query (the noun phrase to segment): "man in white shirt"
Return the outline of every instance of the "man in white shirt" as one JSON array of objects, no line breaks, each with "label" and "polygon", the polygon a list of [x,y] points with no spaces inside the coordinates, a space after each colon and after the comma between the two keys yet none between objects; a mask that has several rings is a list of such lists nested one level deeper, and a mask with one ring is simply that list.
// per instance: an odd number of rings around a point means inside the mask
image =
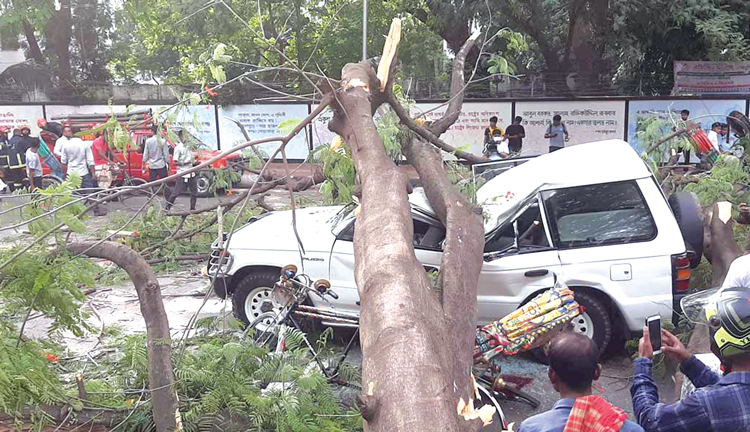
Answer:
[{"label": "man in white shirt", "polygon": [[750,254],[736,258],[731,264],[722,286],[723,287],[741,287],[750,289]]},{"label": "man in white shirt", "polygon": [[719,153],[721,153],[720,140],[721,142],[721,130],[722,126],[720,122],[716,122],[712,124],[712,129],[707,133],[708,138],[715,150]]},{"label": "man in white shirt", "polygon": [[152,129],[153,135],[145,141],[145,143],[142,160],[142,171],[144,174],[148,163],[149,175],[149,183],[159,179],[164,178],[168,176],[169,168],[169,162],[170,156],[168,143],[162,137],[158,136],[158,127],[153,125]]},{"label": "man in white shirt", "polygon": [[73,136],[73,132],[71,126],[65,126],[63,129],[63,134],[55,143],[54,149],[54,153],[58,158],[62,158],[63,153],[65,146],[69,143],[74,141],[79,142],[77,141],[83,142],[80,138]]},{"label": "man in white shirt", "polygon": [[[178,179],[167,199],[167,210],[168,212],[178,196],[185,190],[186,183],[190,192],[190,210],[194,210],[197,202],[197,180],[196,173],[190,173]],[[182,131],[180,133],[180,141],[175,145],[172,161],[175,166],[177,173],[184,172],[192,167],[195,159],[192,151],[184,144]]]},{"label": "man in white shirt", "polygon": [[[79,139],[66,142],[62,152],[61,161],[65,178],[74,173],[78,174],[82,180],[79,192],[78,193],[82,195],[90,195],[97,186],[94,177],[94,169],[95,165],[91,146]],[[100,216],[107,213],[98,206],[94,206],[95,215]],[[69,128],[65,127],[64,135]]]},{"label": "man in white shirt", "polygon": [[38,188],[42,188],[43,170],[41,161],[38,154],[40,143],[38,139],[35,139],[30,142],[30,147],[27,149],[25,154],[26,160],[27,175],[30,182],[30,190],[33,191]]}]

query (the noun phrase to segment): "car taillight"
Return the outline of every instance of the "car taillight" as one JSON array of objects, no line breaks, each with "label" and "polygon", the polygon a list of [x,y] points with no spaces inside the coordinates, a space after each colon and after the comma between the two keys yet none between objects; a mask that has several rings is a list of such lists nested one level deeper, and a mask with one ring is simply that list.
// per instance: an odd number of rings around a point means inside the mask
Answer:
[{"label": "car taillight", "polygon": [[685,292],[689,289],[691,273],[690,266],[690,261],[686,254],[682,254],[678,255],[673,255],[672,260],[673,292]]}]

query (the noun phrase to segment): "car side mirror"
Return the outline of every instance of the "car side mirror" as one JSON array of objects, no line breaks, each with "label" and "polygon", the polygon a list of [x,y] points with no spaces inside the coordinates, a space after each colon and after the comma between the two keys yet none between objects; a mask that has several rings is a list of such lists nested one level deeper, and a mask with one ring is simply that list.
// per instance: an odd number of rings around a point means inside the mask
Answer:
[{"label": "car side mirror", "polygon": [[517,251],[519,248],[519,234],[518,221],[516,220],[514,221],[513,221],[514,241],[514,246]]}]

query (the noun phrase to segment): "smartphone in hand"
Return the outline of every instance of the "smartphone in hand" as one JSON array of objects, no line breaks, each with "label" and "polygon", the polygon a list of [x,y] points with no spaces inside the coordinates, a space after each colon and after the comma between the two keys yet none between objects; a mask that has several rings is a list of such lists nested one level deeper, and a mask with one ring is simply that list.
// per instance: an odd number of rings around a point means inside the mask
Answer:
[{"label": "smartphone in hand", "polygon": [[646,326],[648,327],[651,345],[652,345],[654,355],[661,353],[662,344],[661,331],[661,317],[658,315],[647,318],[646,322]]}]

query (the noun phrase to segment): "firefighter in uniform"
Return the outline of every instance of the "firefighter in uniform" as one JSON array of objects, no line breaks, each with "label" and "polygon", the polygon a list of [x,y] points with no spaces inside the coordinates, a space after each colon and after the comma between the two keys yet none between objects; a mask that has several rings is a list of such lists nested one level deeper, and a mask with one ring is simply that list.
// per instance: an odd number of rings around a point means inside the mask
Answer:
[{"label": "firefighter in uniform", "polygon": [[0,127],[0,168],[4,174],[4,181],[11,192],[23,188],[26,174],[26,168],[24,160],[25,156],[21,154],[18,148],[8,140],[7,136],[9,129],[5,126]]}]

